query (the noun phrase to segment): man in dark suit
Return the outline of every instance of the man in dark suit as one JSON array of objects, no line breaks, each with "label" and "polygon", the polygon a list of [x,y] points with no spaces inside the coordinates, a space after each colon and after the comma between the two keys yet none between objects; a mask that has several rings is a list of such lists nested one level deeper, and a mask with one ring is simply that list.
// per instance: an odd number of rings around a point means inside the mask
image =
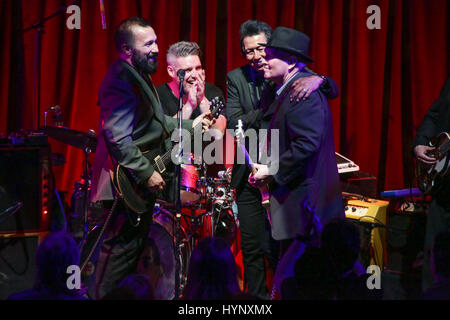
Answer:
[{"label": "man in dark suit", "polygon": [[[450,78],[448,78],[444,86],[438,99],[432,104],[417,131],[416,136],[413,142],[413,151],[417,159],[426,165],[432,165],[438,161],[433,155],[434,148],[429,145],[430,141],[439,134],[443,132],[450,133]],[[435,237],[442,231],[450,228],[450,176],[447,172],[445,176],[436,180],[431,192],[433,198],[429,208],[429,213],[427,217],[427,222],[424,249],[424,259],[422,277],[422,289],[426,290],[432,285],[433,281],[432,273],[430,267],[430,253]]]},{"label": "man in dark suit", "polygon": [[[134,17],[121,22],[115,34],[115,43],[119,58],[110,67],[100,87],[99,94],[99,104],[101,108],[98,141],[94,163],[91,201],[103,203],[107,213],[111,210],[113,200],[117,197],[110,175],[117,163],[129,170],[136,183],[143,188],[148,188],[152,193],[150,201],[154,203],[155,198],[154,194],[163,190],[166,183],[148,159],[144,156],[144,152],[157,148],[167,149],[171,144],[166,139],[177,126],[177,120],[164,115],[159,99],[150,75],[156,71],[158,51],[156,34],[148,22],[141,18]],[[100,298],[110,291],[128,274],[134,272],[140,254],[144,246],[152,217],[153,206],[146,212],[139,216],[119,200],[110,217],[110,221],[101,240],[101,244],[95,256],[98,256],[97,265],[92,260],[90,266],[94,282],[89,289],[91,297]],[[189,128],[202,121],[205,129],[212,123],[205,114],[192,121],[187,119],[183,124],[184,128]],[[99,234],[97,229],[89,235],[87,244],[84,248],[83,257],[86,258]]]},{"label": "man in dark suit", "polygon": [[[300,78],[306,77],[311,74],[304,70],[305,63],[314,61],[307,54],[309,47],[309,38],[305,34],[290,28],[278,27],[274,31],[268,43],[262,45],[266,47],[266,56],[263,62],[264,78],[275,82],[275,97],[263,98],[262,107],[264,111],[262,118],[262,128],[269,130],[266,144],[267,150],[273,150],[274,146],[278,147],[279,154],[272,154],[265,165],[256,165],[257,173],[249,176],[249,182],[255,186],[269,183],[270,193],[270,211],[273,239],[281,241],[281,254],[285,252],[294,239],[317,237],[320,233],[320,224],[325,224],[333,218],[344,218],[344,211],[335,156],[332,121],[331,113],[325,95],[319,91],[312,92],[306,100],[294,101],[289,100],[293,82]],[[273,134],[270,130],[278,130],[279,139]]]},{"label": "man in dark suit", "polygon": [[[270,38],[272,31],[271,27],[263,21],[249,20],[242,24],[240,30],[241,52],[248,62],[245,66],[232,70],[228,73],[227,84],[227,105],[226,109],[227,125],[228,129],[235,129],[239,118],[243,121],[246,129],[259,129],[262,114],[260,106],[261,97],[264,91],[272,92],[274,84],[264,79],[262,62],[265,55],[264,47],[258,43],[266,43]],[[270,228],[265,211],[261,204],[261,196],[258,189],[251,186],[247,180],[250,172],[246,165],[237,163],[236,158],[233,166],[231,186],[236,189],[238,212],[241,234],[241,246],[243,257],[245,279],[248,285],[248,292],[261,298],[265,299],[269,298],[266,286],[265,267],[264,257],[268,257],[270,266],[274,269],[277,262],[276,245],[270,238]],[[333,80],[316,74],[311,71],[310,76],[298,79],[293,85],[291,99],[305,99],[314,91],[319,89],[330,98],[338,97],[338,88]]]}]

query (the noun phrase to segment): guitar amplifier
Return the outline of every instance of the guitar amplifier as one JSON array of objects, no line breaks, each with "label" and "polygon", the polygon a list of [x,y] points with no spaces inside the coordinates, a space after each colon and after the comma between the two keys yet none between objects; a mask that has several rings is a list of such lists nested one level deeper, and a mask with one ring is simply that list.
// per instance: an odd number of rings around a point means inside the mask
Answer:
[{"label": "guitar amplifier", "polygon": [[386,248],[387,220],[386,215],[389,202],[375,199],[364,198],[362,199],[350,199],[346,201],[345,212],[346,218],[357,224],[360,229],[361,235],[361,249],[360,260],[365,267],[369,265],[378,265],[382,271],[384,266]]},{"label": "guitar amplifier", "polygon": [[53,195],[53,180],[51,177],[50,150],[50,146],[20,146],[8,145],[6,146],[0,146],[0,234],[5,233],[48,231],[50,227],[51,204]]},{"label": "guitar amplifier", "polygon": [[35,281],[36,271],[35,258],[37,249],[40,243],[49,232],[32,232],[30,233],[0,234],[0,255],[3,259],[0,259],[0,300],[5,300],[10,295],[25,290],[30,289],[33,285]]}]

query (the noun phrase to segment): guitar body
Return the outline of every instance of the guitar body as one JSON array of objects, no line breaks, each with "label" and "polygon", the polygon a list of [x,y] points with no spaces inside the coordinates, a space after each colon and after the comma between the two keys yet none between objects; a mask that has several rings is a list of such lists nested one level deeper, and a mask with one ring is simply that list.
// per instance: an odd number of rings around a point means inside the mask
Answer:
[{"label": "guitar body", "polygon": [[426,194],[430,193],[433,188],[436,184],[440,177],[443,177],[448,174],[449,170],[449,166],[450,156],[449,152],[450,148],[450,134],[446,132],[443,132],[436,137],[436,143],[433,145],[436,149],[431,153],[437,160],[436,164],[431,165],[427,165],[420,162],[418,164],[418,173],[417,177],[418,181],[418,186],[421,191]]},{"label": "guitar body", "polygon": [[[139,214],[141,214],[152,209],[153,203],[157,196],[148,189],[137,184],[128,169],[120,165],[117,165],[112,178],[114,186],[123,199],[126,205],[133,211]],[[143,155],[152,162],[152,164],[156,171],[160,173],[166,182],[170,177],[167,171],[161,172],[153,159],[157,157],[159,153],[160,149],[156,149],[146,153]]]}]

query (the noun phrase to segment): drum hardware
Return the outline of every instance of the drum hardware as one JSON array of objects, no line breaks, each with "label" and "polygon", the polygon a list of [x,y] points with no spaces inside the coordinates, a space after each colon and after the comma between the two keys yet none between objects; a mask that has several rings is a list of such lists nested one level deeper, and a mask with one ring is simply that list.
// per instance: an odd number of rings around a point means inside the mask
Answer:
[{"label": "drum hardware", "polygon": [[82,150],[89,149],[89,153],[96,151],[97,142],[97,138],[94,130],[90,129],[87,133],[80,131],[63,127],[45,126],[40,128],[40,130],[49,136],[56,140]]},{"label": "drum hardware", "polygon": [[[177,210],[176,204],[157,199],[154,209],[152,229],[149,233],[149,246],[154,246],[143,253],[138,272],[150,273],[153,278],[159,279],[155,285],[157,296],[163,299],[178,299],[186,283],[187,267],[192,248],[205,236],[216,236],[224,238],[230,244],[235,240],[237,227],[233,206],[235,207],[234,196],[228,179],[223,177],[216,178],[206,177],[206,164],[196,165],[192,163],[181,164],[181,177],[180,196],[183,200],[181,210]],[[162,257],[162,255],[174,263],[161,263],[154,255]],[[145,259],[147,259],[147,267],[144,269]],[[163,252],[163,245],[169,252]],[[168,269],[162,270],[164,264]],[[148,263],[149,259],[154,262]],[[169,241],[171,245],[169,250]]]},{"label": "drum hardware", "polygon": [[83,236],[80,242],[80,249],[85,244],[88,233],[88,227],[89,223],[88,218],[88,213],[90,196],[92,169],[89,160],[89,155],[96,150],[97,142],[97,138],[94,130],[90,129],[87,133],[63,127],[44,126],[40,128],[40,130],[56,140],[80,149],[83,151],[84,155],[83,164],[83,171],[81,175],[81,179],[75,183],[75,193],[77,197],[83,200],[82,204],[83,226]]}]

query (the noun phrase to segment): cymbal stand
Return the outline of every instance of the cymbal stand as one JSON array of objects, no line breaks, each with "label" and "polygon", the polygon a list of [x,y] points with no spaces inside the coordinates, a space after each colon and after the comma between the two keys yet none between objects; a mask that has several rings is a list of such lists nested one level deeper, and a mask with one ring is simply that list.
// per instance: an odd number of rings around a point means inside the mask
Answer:
[{"label": "cymbal stand", "polygon": [[[87,138],[83,150],[84,155],[83,166],[83,171],[81,176],[82,180],[81,188],[84,196],[83,201],[83,237],[80,243],[80,248],[82,249],[87,239],[89,224],[88,214],[90,197],[91,185],[91,167],[89,161],[89,156],[92,151],[91,147]],[[88,134],[95,137],[95,131],[91,129]]]}]

